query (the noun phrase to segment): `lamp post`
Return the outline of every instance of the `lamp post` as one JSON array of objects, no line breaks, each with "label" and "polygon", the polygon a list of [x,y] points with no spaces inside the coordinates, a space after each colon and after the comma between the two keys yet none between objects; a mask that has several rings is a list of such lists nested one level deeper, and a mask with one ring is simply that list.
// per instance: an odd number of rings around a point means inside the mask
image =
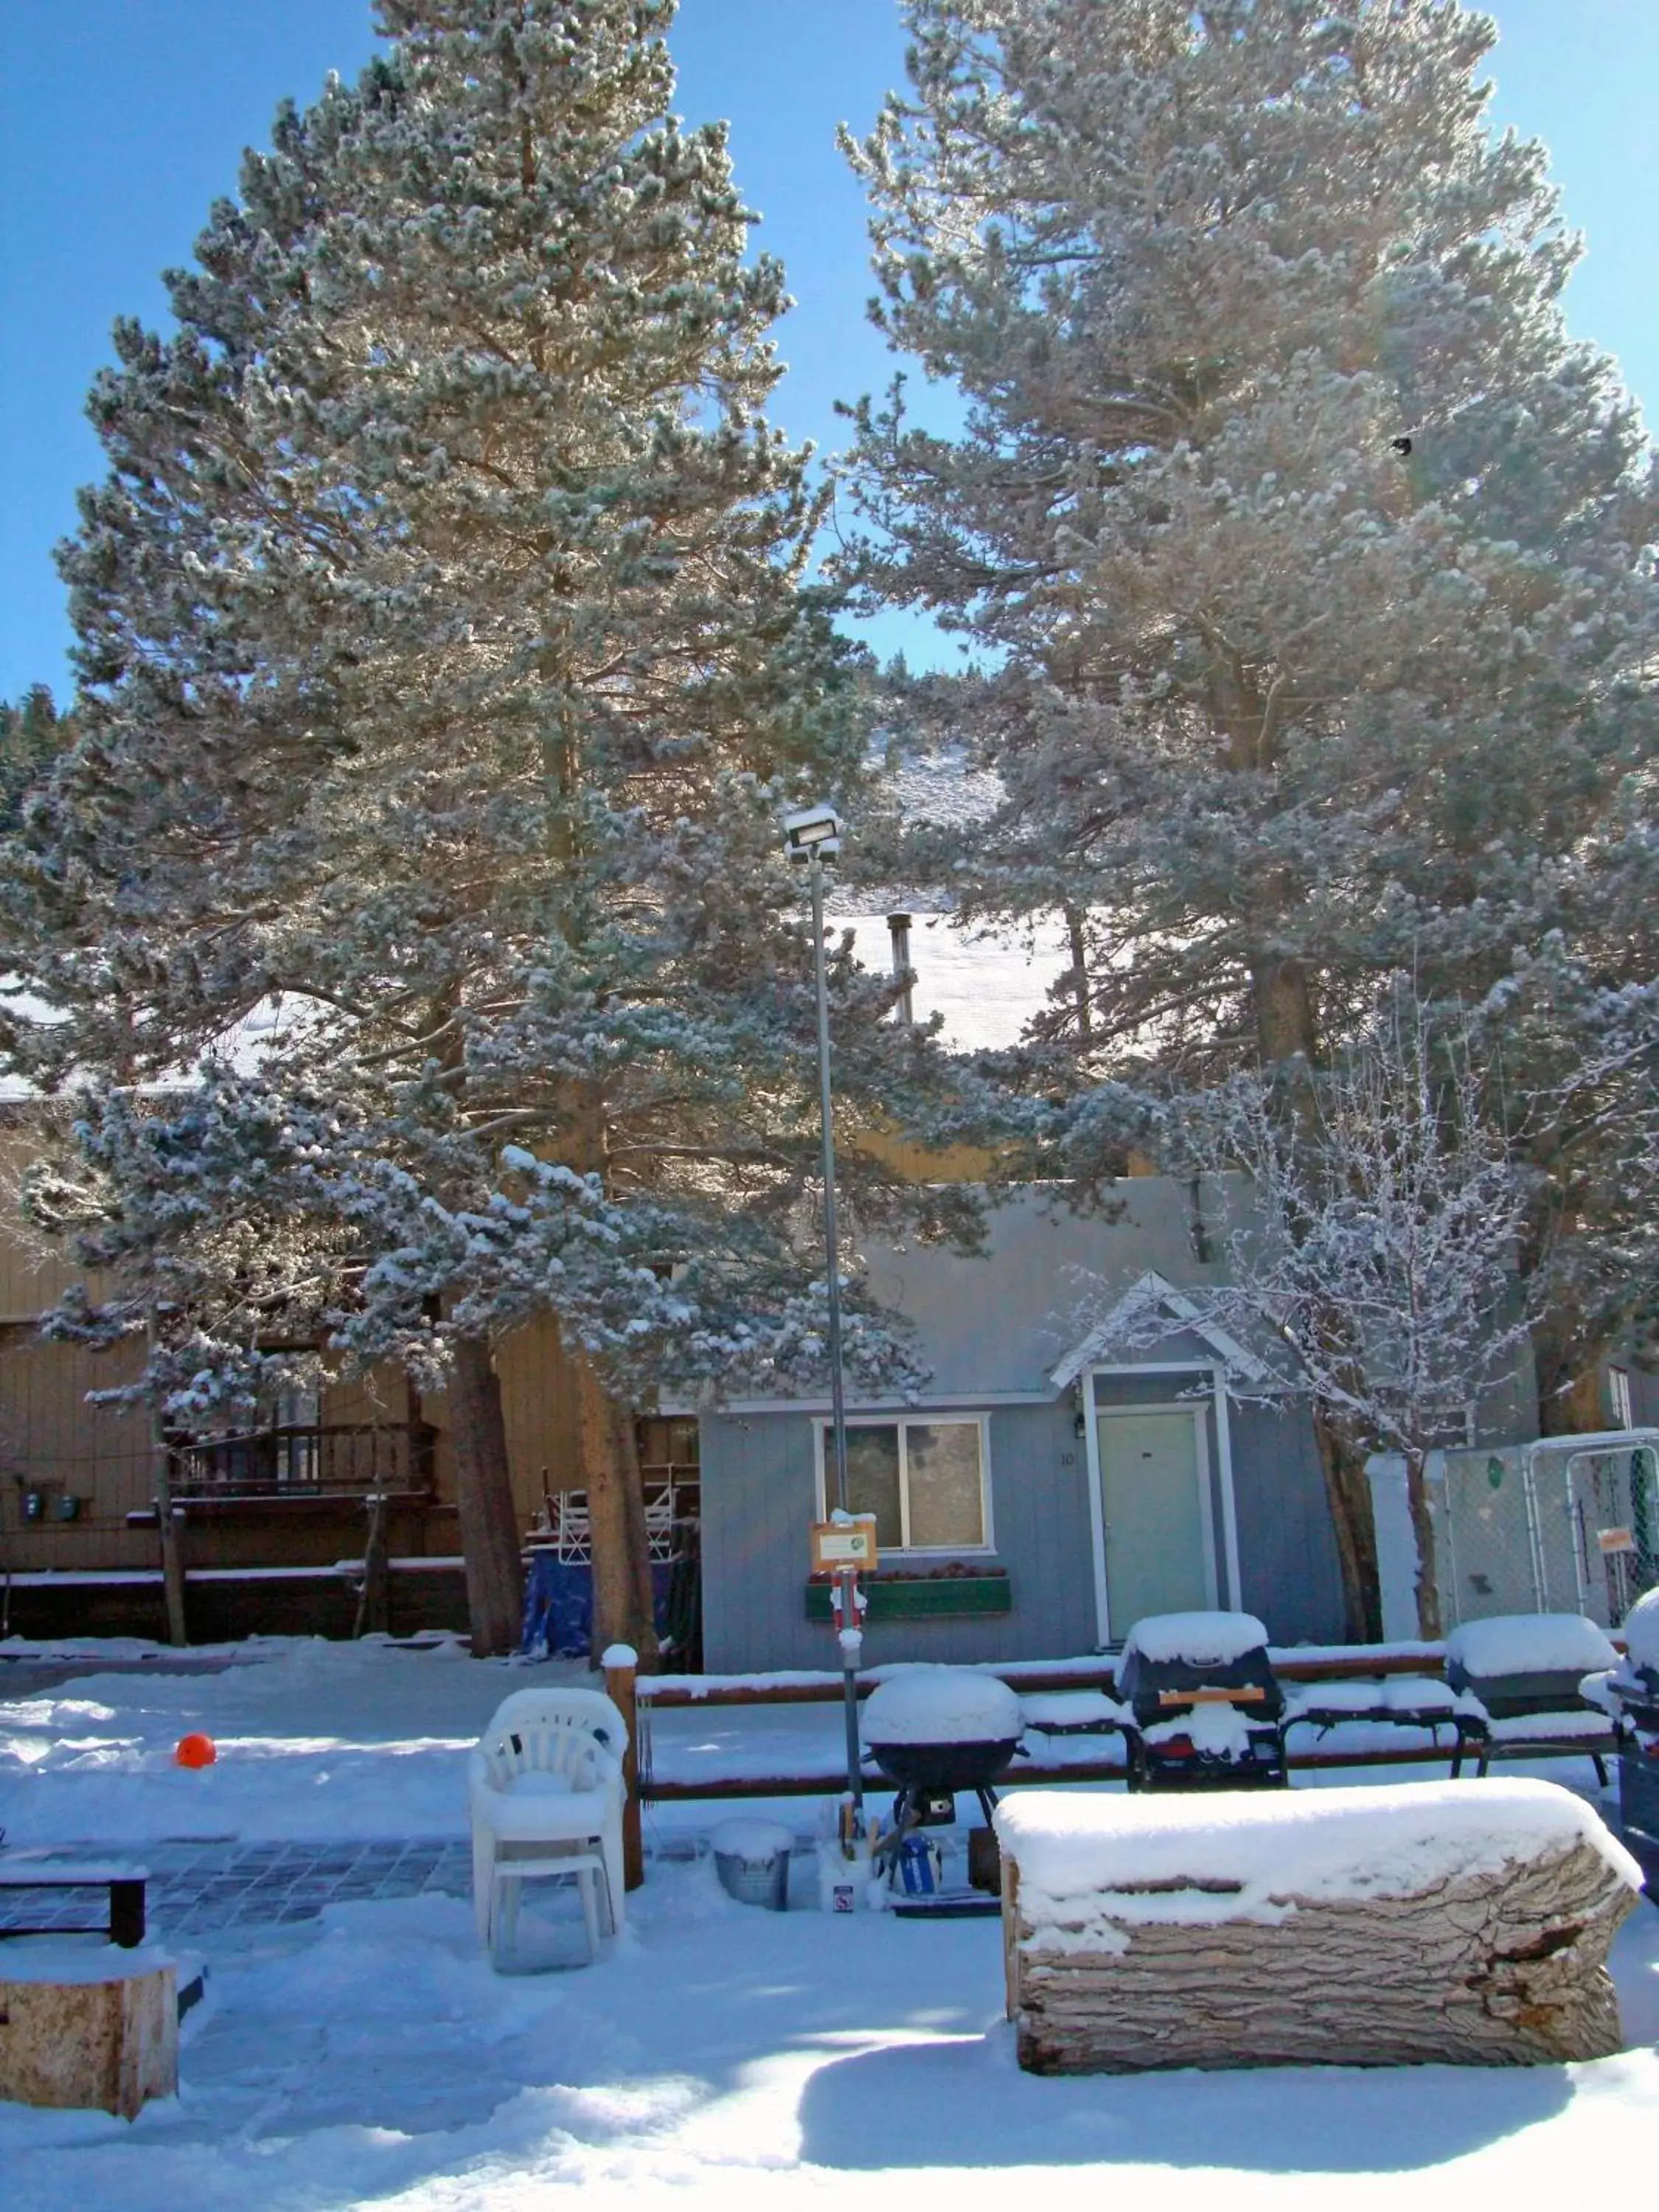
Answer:
[{"label": "lamp post", "polygon": [[[792,862],[805,866],[811,894],[814,951],[822,1142],[824,1238],[828,1291],[831,1416],[831,1449],[836,1509],[844,1516],[849,1509],[828,1001],[823,919],[823,868],[840,852],[841,824],[832,808],[821,805],[785,817],[786,847]],[[856,1677],[861,1647],[857,1570],[846,1568],[836,1575],[848,1787],[855,1827],[861,1823],[862,1791]]]}]

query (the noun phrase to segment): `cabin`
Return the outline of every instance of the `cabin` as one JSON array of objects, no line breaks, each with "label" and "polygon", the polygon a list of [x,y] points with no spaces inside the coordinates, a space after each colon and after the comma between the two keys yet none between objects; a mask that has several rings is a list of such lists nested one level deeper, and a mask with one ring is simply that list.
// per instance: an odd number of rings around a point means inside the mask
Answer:
[{"label": "cabin", "polygon": [[[1322,1469],[1306,1403],[1273,1395],[1257,1358],[1206,1320],[1193,1293],[1218,1281],[1235,1189],[1146,1176],[1117,1183],[1109,1210],[1080,1216],[1041,1185],[1016,1190],[992,1212],[986,1255],[872,1249],[867,1268],[877,1297],[910,1319],[931,1376],[919,1399],[848,1405],[848,1507],[876,1516],[880,1561],[865,1624],[866,1662],[1025,1660],[1083,1653],[1119,1642],[1139,1616],[1216,1607],[1257,1613],[1280,1644],[1343,1639],[1341,1583]],[[807,1527],[836,1504],[828,1401],[736,1402],[701,1418],[704,1636],[708,1668],[717,1672],[832,1665],[828,1588],[808,1578]],[[1519,1377],[1475,1408],[1475,1437],[1497,1443],[1526,1433],[1526,1378]],[[1129,1297],[1168,1321],[1167,1334],[1130,1352],[1121,1349],[1113,1317]]]}]

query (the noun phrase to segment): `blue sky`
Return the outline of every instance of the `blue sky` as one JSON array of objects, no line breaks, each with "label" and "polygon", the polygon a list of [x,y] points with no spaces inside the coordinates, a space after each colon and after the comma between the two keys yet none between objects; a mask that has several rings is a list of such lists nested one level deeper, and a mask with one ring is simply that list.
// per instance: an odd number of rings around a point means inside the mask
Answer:
[{"label": "blue sky", "polygon": [[[371,50],[368,0],[0,0],[0,698],[41,679],[64,693],[67,622],[50,549],[73,526],[75,487],[101,472],[81,404],[118,313],[162,318],[161,267],[185,261],[212,198],[234,189],[242,147],[264,143],[279,97],[313,98],[330,67],[354,75]],[[833,447],[840,434],[832,404],[884,385],[894,365],[862,317],[869,282],[860,194],[832,143],[838,120],[867,127],[886,88],[902,79],[902,40],[895,0],[684,0],[673,43],[681,73],[678,107],[690,120],[729,117],[737,174],[800,304],[780,333],[790,370],[775,410],[790,434]],[[1589,251],[1567,295],[1572,330],[1617,355],[1632,390],[1659,410],[1659,8],[1655,0],[1497,0],[1496,119],[1546,140],[1570,222],[1586,234]]]}]

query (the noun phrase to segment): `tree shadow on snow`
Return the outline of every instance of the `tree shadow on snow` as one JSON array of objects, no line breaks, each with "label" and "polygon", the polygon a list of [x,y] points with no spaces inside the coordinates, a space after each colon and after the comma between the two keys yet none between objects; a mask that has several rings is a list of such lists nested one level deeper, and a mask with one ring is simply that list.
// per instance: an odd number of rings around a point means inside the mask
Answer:
[{"label": "tree shadow on snow", "polygon": [[854,2056],[823,2067],[808,2082],[800,2109],[802,2160],[840,2170],[1115,2164],[1340,2173],[1405,2172],[1435,2166],[1561,2114],[1575,2093],[1565,2068],[1275,2069],[1040,2079],[1018,2071],[1012,2029],[998,2027],[983,2036],[893,2046]]}]

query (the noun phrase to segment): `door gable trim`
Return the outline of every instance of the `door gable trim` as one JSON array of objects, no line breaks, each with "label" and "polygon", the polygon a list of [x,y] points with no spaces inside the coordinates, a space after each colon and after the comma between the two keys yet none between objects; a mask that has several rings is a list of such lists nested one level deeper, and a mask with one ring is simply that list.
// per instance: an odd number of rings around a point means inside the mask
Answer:
[{"label": "door gable trim", "polygon": [[1156,1271],[1149,1269],[1129,1288],[1099,1323],[1058,1363],[1049,1374],[1054,1388],[1063,1389],[1085,1373],[1176,1371],[1178,1367],[1190,1370],[1195,1363],[1132,1364],[1118,1367],[1101,1364],[1100,1355],[1121,1340],[1130,1319],[1152,1309],[1169,1316],[1171,1334],[1182,1330],[1198,1337],[1227,1370],[1255,1384],[1266,1381],[1268,1372],[1257,1358],[1206,1316],[1197,1302]]}]

